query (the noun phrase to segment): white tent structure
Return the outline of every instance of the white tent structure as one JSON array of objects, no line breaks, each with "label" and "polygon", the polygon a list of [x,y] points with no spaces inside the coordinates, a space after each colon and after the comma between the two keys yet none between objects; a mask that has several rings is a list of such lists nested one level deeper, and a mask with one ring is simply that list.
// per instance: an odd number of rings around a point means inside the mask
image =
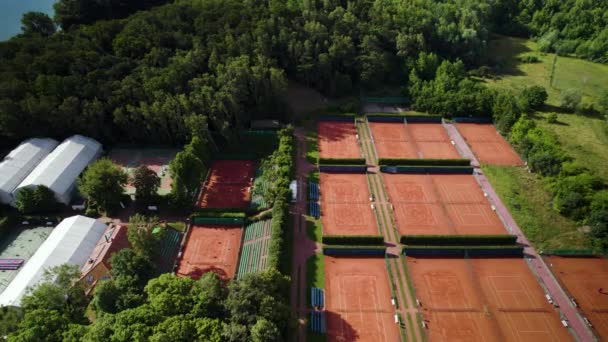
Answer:
[{"label": "white tent structure", "polygon": [[33,138],[23,142],[6,156],[0,163],[0,203],[10,204],[13,200],[12,193],[15,189],[46,156],[59,144],[56,140],[48,138]]},{"label": "white tent structure", "polygon": [[35,253],[25,264],[21,270],[8,286],[0,295],[0,306],[20,306],[22,297],[26,294],[28,289],[38,284],[43,280],[45,270],[64,264],[76,265],[80,268],[86,263],[91,253],[106,230],[106,225],[94,219],[79,215],[64,219],[51,233]]},{"label": "white tent structure", "polygon": [[68,205],[74,192],[76,181],[78,177],[88,165],[100,156],[102,152],[102,145],[93,139],[79,135],[75,135],[65,140],[34,169],[13,192],[13,197],[22,188],[39,186],[37,185],[43,185],[49,188],[54,193],[57,200],[62,203]]}]

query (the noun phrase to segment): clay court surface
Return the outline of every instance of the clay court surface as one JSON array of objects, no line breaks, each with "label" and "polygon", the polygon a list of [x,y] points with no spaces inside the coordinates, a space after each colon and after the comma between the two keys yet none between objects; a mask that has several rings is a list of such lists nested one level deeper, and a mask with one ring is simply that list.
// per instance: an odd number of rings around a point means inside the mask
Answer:
[{"label": "clay court surface", "polygon": [[407,174],[392,174],[382,173],[383,180],[394,208],[394,214],[400,234],[505,234],[504,226],[497,215],[491,208],[475,178],[471,175],[429,175]]},{"label": "clay court surface", "polygon": [[207,225],[209,226],[192,226],[188,235],[182,255],[178,265],[177,274],[183,276],[188,276],[194,279],[199,279],[204,273],[211,272],[215,272],[223,279],[232,279],[235,274],[242,234],[242,228],[233,226]]},{"label": "clay court surface", "polygon": [[424,318],[427,323],[429,340],[436,341],[568,341],[574,340],[561,324],[558,312],[546,301],[543,290],[523,259],[515,258],[484,258],[466,259],[418,258],[408,257],[408,265],[417,296],[422,305]]},{"label": "clay court surface", "polygon": [[357,132],[354,122],[320,121],[318,124],[318,142],[319,154],[321,158],[361,158],[361,153],[356,136]]},{"label": "clay court surface", "polygon": [[357,235],[378,234],[378,230],[369,198],[370,194],[367,181],[367,176],[364,174],[352,174],[320,173],[320,180],[321,202],[321,217],[324,235]]},{"label": "clay court surface", "polygon": [[391,303],[390,285],[386,269],[384,258],[356,258],[332,257],[324,256],[324,262],[326,303],[327,333],[328,341],[382,341],[389,342],[400,341],[399,326],[394,323],[394,308]]},{"label": "clay court surface", "polygon": [[239,208],[248,206],[251,196],[251,189],[253,177],[255,176],[255,162],[247,160],[221,160],[212,162],[208,180],[204,185],[197,205],[201,208]]},{"label": "clay court surface", "polygon": [[409,124],[399,123],[369,122],[377,152],[380,158],[431,158],[442,159],[459,158],[460,156],[451,142],[443,125],[435,123],[413,123]]},{"label": "clay court surface", "polygon": [[461,135],[462,135],[476,157],[481,164],[500,165],[522,165],[523,163],[520,157],[502,136],[498,133],[493,125],[489,124],[457,123],[456,126]]},{"label": "clay court surface", "polygon": [[550,256],[545,258],[545,262],[551,267],[553,273],[560,282],[565,291],[576,300],[584,315],[590,320],[601,340],[608,340],[608,260],[604,258],[591,258]]},{"label": "clay court surface", "polygon": [[[110,151],[108,157],[114,162],[120,166],[131,176],[136,167],[144,165],[156,172],[161,179],[161,185],[158,191],[159,194],[166,194],[170,192],[172,181],[169,172],[169,163],[172,161],[179,150],[177,149],[146,149],[124,148],[115,148]],[[135,189],[130,182],[125,188],[126,194],[135,194]]]}]

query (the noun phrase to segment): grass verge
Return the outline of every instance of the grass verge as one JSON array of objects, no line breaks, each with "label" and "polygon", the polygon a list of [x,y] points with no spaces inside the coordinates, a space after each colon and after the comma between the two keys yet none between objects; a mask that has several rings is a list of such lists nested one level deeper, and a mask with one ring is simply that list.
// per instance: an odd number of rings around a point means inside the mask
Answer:
[{"label": "grass verge", "polygon": [[531,243],[538,249],[553,249],[566,248],[571,249],[588,248],[588,242],[583,233],[579,231],[575,222],[562,216],[552,209],[551,205],[552,195],[546,190],[542,181],[534,174],[528,173],[524,168],[518,167],[484,166],[483,171],[495,190]]},{"label": "grass verge", "polygon": [[166,224],[168,227],[176,230],[183,233],[186,231],[186,224],[183,222],[170,222]]},{"label": "grass verge", "polygon": [[320,219],[313,219],[315,218],[309,216],[305,216],[306,220],[306,233],[309,239],[316,242],[321,242],[323,233],[322,232],[322,224]]},{"label": "grass verge", "polygon": [[306,147],[306,160],[312,164],[316,165],[319,157],[318,145],[317,134],[315,131],[311,131],[306,133],[306,139],[305,137]]},{"label": "grass verge", "polygon": [[[306,264],[306,273],[307,285],[310,289],[310,287],[324,288],[324,269],[323,254],[316,254],[307,259]],[[308,288],[307,291],[308,297],[310,297],[310,292]],[[308,298],[309,303],[311,298]]]}]

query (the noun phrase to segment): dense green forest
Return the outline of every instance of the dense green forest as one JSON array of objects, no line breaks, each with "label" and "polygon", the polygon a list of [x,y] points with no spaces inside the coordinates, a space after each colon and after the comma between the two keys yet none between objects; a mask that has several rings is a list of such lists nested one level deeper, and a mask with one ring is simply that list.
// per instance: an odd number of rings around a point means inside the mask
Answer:
[{"label": "dense green forest", "polygon": [[[588,58],[606,61],[606,3],[596,1],[485,1],[463,0],[289,1],[181,0],[127,16],[132,12],[160,4],[160,0],[143,2],[63,0],[56,5],[55,22],[63,29],[56,32],[50,19],[41,15],[23,16],[24,34],[0,44],[0,136],[5,143],[36,135],[65,136],[74,133],[86,134],[106,142],[184,143],[187,138],[186,117],[206,116],[211,129],[225,136],[235,127],[245,127],[252,118],[287,118],[285,101],[288,78],[311,86],[330,96],[358,95],[360,91],[402,87],[403,94],[414,98],[428,95],[421,86],[411,86],[410,75],[419,67],[420,54],[432,54],[439,64],[442,60],[458,63],[446,87],[439,85],[433,88],[452,92],[455,87],[465,87],[459,93],[469,95],[466,101],[456,94],[440,97],[449,99],[443,107],[456,104],[459,109],[450,113],[455,115],[469,113],[473,99],[473,114],[488,115],[493,97],[481,86],[469,82],[465,71],[485,65],[486,44],[491,31],[536,36],[551,43],[547,49],[564,49]],[[427,82],[436,75],[427,64],[424,75],[417,73],[417,78]],[[432,106],[418,103],[419,110],[432,110]],[[440,107],[433,112],[445,114]]]}]

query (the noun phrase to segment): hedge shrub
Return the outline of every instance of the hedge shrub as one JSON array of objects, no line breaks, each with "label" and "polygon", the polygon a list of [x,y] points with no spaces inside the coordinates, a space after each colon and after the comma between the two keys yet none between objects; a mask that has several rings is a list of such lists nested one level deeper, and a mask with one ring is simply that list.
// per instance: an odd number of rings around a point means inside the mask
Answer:
[{"label": "hedge shrub", "polygon": [[327,235],[322,237],[322,243],[329,245],[344,245],[367,246],[382,246],[384,243],[384,237],[381,235],[343,235]]},{"label": "hedge shrub", "polygon": [[426,246],[430,245],[453,246],[487,246],[512,245],[516,244],[517,236],[506,234],[502,234],[498,235],[405,235],[401,236],[400,241],[403,244],[412,246],[413,245],[417,245]]},{"label": "hedge shrub", "polygon": [[360,166],[366,166],[367,164],[365,159],[363,158],[319,158],[319,165],[331,165]]},{"label": "hedge shrub", "polygon": [[472,174],[474,170],[472,166],[381,166],[380,168],[381,172],[394,173],[417,174],[422,174],[426,173],[433,174]]},{"label": "hedge shrub", "polygon": [[404,255],[413,256],[456,256],[460,257],[465,255],[472,256],[523,256],[523,246],[517,245],[505,245],[503,246],[410,246],[404,247],[402,251]]},{"label": "hedge shrub", "polygon": [[240,208],[229,208],[225,209],[215,208],[197,208],[195,213],[191,215],[192,218],[199,217],[209,217],[232,218],[244,218],[247,216],[246,209]]},{"label": "hedge shrub", "polygon": [[243,226],[245,223],[245,217],[202,217],[198,216],[192,218],[191,223],[197,225],[224,225]]},{"label": "hedge shrub", "polygon": [[379,158],[378,164],[384,166],[384,165],[389,166],[470,166],[471,164],[470,160],[465,158],[451,159],[428,159],[406,158]]},{"label": "hedge shrub", "polygon": [[385,255],[386,251],[386,246],[352,246],[332,245],[328,245],[323,247],[323,251],[324,255],[339,255],[362,256],[381,256]]}]

